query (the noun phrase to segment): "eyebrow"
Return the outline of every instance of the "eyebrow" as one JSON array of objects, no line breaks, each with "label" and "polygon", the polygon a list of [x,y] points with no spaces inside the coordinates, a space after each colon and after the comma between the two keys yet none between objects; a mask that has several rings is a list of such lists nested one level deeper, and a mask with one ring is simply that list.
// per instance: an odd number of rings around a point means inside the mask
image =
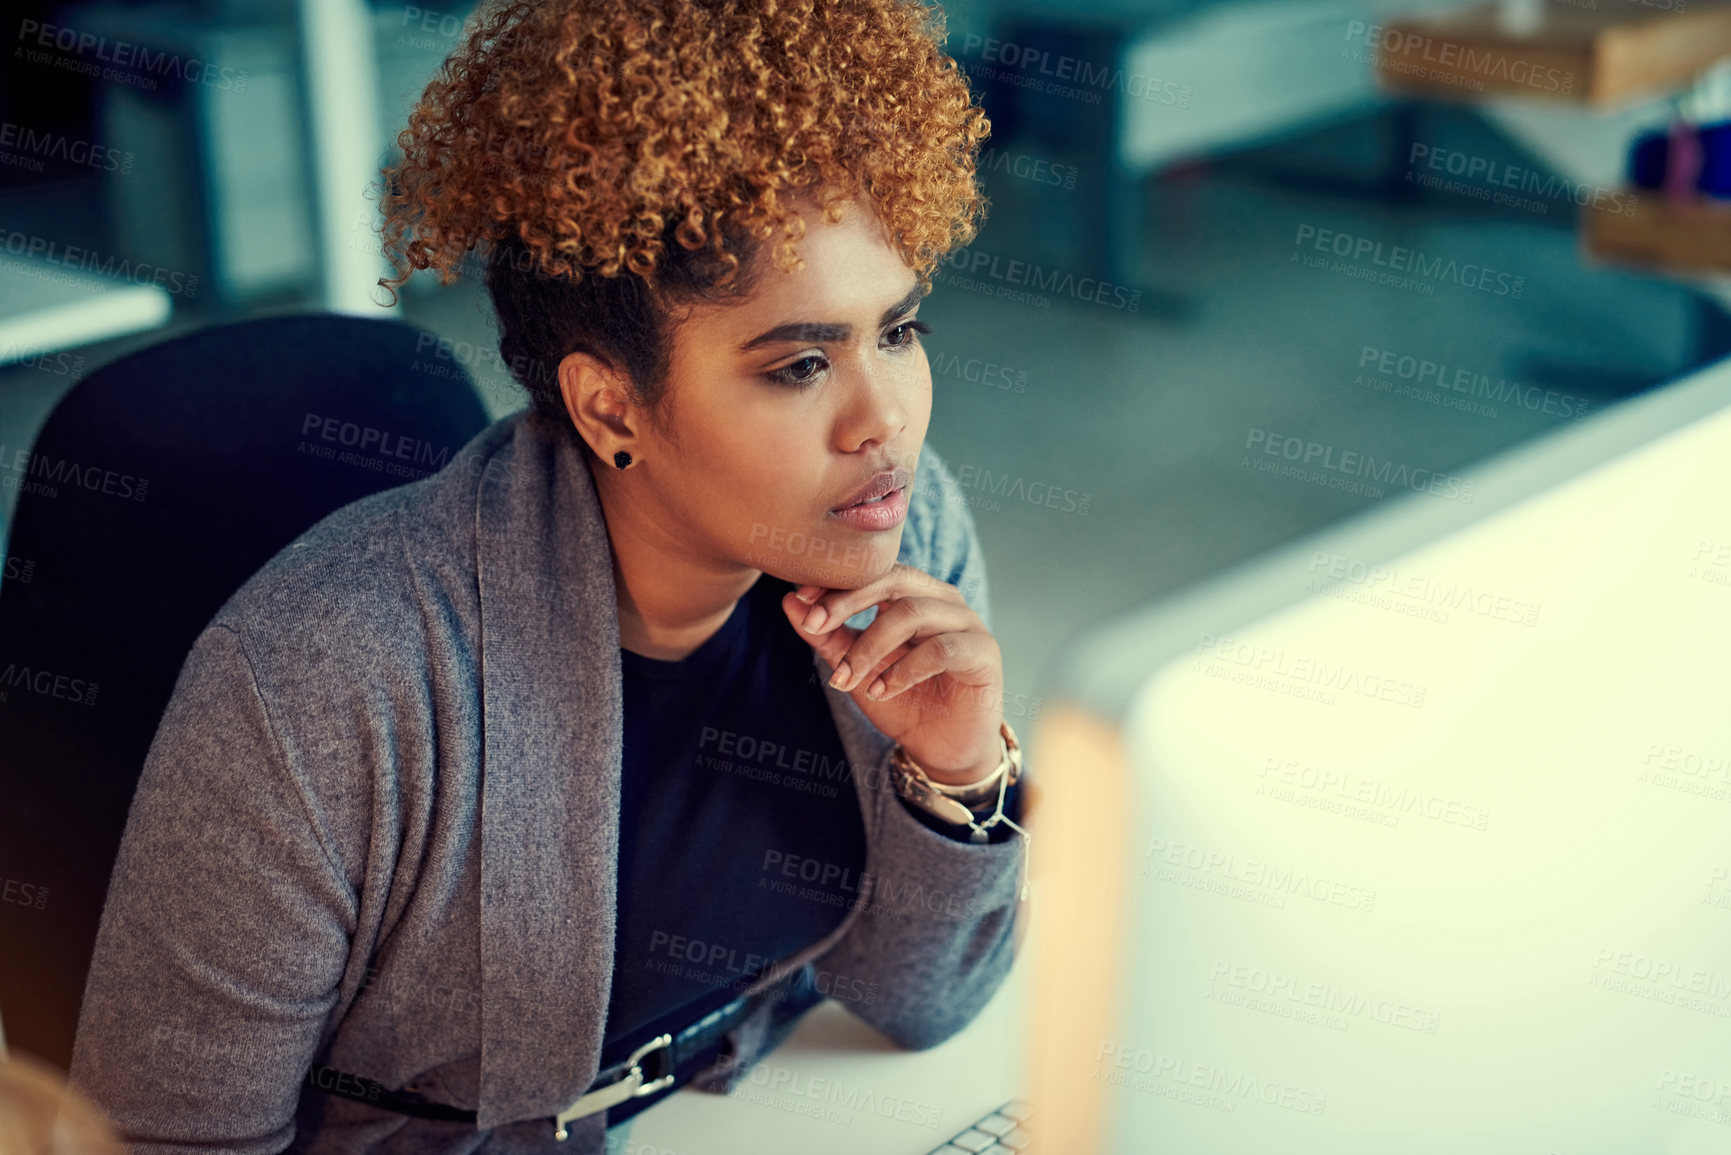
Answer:
[{"label": "eyebrow", "polygon": [[[742,344],[739,351],[747,352],[766,345],[785,342],[820,343],[829,342],[845,342],[853,335],[852,325],[844,323],[790,322],[768,330]],[[926,294],[917,282],[902,298],[884,311],[879,322],[880,328],[916,307]]]}]

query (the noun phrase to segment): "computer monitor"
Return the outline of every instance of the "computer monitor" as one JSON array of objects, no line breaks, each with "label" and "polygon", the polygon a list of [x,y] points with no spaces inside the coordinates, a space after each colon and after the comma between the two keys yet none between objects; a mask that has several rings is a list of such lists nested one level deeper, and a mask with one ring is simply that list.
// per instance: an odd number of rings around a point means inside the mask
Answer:
[{"label": "computer monitor", "polygon": [[1731,361],[1478,465],[1471,503],[1415,493],[1093,632],[1064,651],[1047,685],[1060,706],[1039,738],[1044,791],[1033,844],[1036,886],[1044,895],[1030,1070],[1047,1137],[1068,1151],[1222,1153],[1697,1153],[1731,1151]]}]

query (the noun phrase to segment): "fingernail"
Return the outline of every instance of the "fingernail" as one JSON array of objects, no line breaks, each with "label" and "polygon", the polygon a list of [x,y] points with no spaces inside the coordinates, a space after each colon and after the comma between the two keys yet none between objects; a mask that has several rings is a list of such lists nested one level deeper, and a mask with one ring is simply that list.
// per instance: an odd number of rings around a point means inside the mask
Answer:
[{"label": "fingernail", "polygon": [[887,688],[883,679],[879,677],[872,685],[868,691],[868,697],[874,700],[881,698]]},{"label": "fingernail", "polygon": [[851,678],[852,672],[847,662],[843,660],[835,669],[829,684],[834,688],[842,689]]},{"label": "fingernail", "polygon": [[806,616],[801,627],[807,632],[816,632],[821,629],[827,617],[827,612],[823,606],[815,606]]},{"label": "fingernail", "polygon": [[816,598],[818,591],[818,587],[812,586],[804,586],[795,591],[795,595],[798,600],[809,605]]}]

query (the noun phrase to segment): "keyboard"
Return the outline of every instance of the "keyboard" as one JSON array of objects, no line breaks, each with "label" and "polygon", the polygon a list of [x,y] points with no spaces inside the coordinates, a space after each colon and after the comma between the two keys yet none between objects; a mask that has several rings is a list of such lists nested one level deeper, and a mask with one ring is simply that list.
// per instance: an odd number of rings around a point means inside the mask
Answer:
[{"label": "keyboard", "polygon": [[933,1150],[929,1155],[1027,1155],[1031,1150],[1029,1133],[1026,1128],[1030,1110],[1027,1100],[1012,1099],[998,1109],[979,1120],[943,1145]]}]

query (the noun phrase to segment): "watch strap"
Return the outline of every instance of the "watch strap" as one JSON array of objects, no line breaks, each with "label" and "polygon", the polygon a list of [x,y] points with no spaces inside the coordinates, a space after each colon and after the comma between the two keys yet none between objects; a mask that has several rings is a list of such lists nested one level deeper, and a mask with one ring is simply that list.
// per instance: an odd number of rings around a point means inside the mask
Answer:
[{"label": "watch strap", "polygon": [[1002,781],[1007,774],[1009,786],[1019,781],[1022,761],[1019,743],[1008,723],[1000,721],[1003,755],[996,769],[980,781],[956,786],[947,786],[933,782],[919,765],[898,743],[891,755],[892,776],[898,792],[908,802],[952,825],[973,825],[978,809],[996,804],[1006,784]]}]

